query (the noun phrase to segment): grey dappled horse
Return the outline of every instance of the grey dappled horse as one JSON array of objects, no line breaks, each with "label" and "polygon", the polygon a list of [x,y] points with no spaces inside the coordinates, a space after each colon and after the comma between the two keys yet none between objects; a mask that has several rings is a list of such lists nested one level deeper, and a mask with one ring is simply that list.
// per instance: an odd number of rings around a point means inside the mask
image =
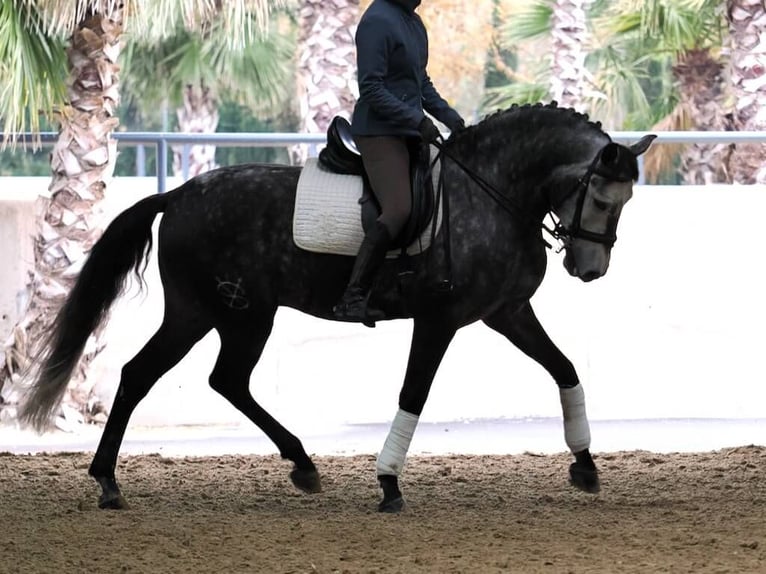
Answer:
[{"label": "grey dappled horse", "polygon": [[[547,336],[529,302],[544,277],[547,260],[542,221],[550,211],[559,218],[553,232],[566,251],[564,266],[570,274],[588,282],[607,273],[618,220],[638,174],[637,157],[651,145],[652,135],[629,147],[613,143],[606,133],[586,116],[553,104],[515,107],[494,114],[443,143],[444,192],[449,196],[450,261],[439,244],[444,225],[431,249],[410,259],[411,279],[403,290],[398,279],[399,261],[385,261],[372,295],[373,304],[391,318],[413,318],[414,324],[410,354],[395,420],[378,459],[377,470],[383,493],[381,511],[398,511],[404,505],[397,478],[440,361],[457,330],[480,319],[548,370],[560,389],[566,441],[575,458],[569,478],[576,487],[593,493],[599,489],[598,472],[589,452],[590,437],[582,388],[572,364]],[[259,405],[249,391],[250,376],[271,331],[277,307],[291,307],[323,319],[333,319],[332,308],[342,294],[353,264],[353,257],[313,253],[296,248],[290,228],[300,167],[272,165],[237,165],[202,174],[170,192],[143,199],[117,217],[95,245],[55,323],[21,414],[22,420],[44,428],[58,403],[90,333],[103,322],[132,270],[140,277],[152,243],[152,224],[160,212],[158,259],[165,300],[164,322],[137,355],[124,366],[112,409],[89,471],[102,488],[100,507],[120,508],[126,505],[114,475],[118,452],[132,412],[154,383],[213,328],[222,340],[219,356],[209,379],[210,386],[254,422],[277,446],[281,456],[295,463],[289,477],[297,488],[309,492],[320,491],[319,474],[300,441]],[[448,291],[432,289],[448,262],[452,287]]]}]

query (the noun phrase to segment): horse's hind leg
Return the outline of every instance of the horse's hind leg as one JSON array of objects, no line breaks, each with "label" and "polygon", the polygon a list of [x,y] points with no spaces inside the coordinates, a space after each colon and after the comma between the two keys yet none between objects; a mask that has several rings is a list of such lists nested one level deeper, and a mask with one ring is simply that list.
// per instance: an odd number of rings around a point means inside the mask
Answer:
[{"label": "horse's hind leg", "polygon": [[590,445],[590,431],[585,409],[585,401],[582,387],[572,363],[553,343],[539,322],[529,302],[527,302],[518,310],[509,313],[507,309],[501,309],[483,320],[489,327],[504,335],[523,352],[541,365],[551,374],[559,388],[564,421],[565,439],[576,460],[570,467],[570,479],[573,485],[586,492],[595,493],[599,491],[600,485],[597,469],[589,451]]},{"label": "horse's hind leg", "polygon": [[99,508],[125,508],[126,504],[115,478],[115,468],[120,446],[131,415],[138,404],[146,395],[157,380],[181,360],[198,340],[210,329],[181,319],[181,314],[170,317],[167,312],[163,324],[135,357],[123,366],[120,381],[111,411],[89,470],[89,474],[100,484],[102,491],[99,501]]},{"label": "horse's hind leg", "polygon": [[221,349],[210,379],[210,386],[224,397],[234,406],[258,426],[276,444],[282,458],[291,460],[295,466],[290,475],[293,484],[301,490],[312,493],[321,491],[321,485],[319,475],[313,462],[307,454],[300,440],[288,431],[255,401],[249,390],[249,382],[251,373],[261,355],[273,324],[273,313],[269,316],[261,316],[260,320],[236,327],[218,328],[221,340]]}]

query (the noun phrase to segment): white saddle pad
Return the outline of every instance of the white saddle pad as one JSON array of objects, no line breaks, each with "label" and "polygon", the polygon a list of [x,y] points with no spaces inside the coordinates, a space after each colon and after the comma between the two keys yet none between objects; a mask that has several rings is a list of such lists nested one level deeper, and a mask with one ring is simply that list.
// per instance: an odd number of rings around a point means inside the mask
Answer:
[{"label": "white saddle pad", "polygon": [[[364,236],[361,220],[361,206],[359,202],[363,191],[362,177],[331,173],[319,167],[317,158],[309,158],[302,170],[297,187],[293,226],[293,236],[295,244],[300,248],[314,252],[355,256],[358,252]],[[422,253],[431,245],[431,224],[425,230],[406,250],[411,255]],[[438,161],[432,173],[435,188],[437,184],[440,164]],[[441,205],[438,205],[437,225],[441,225]],[[394,256],[400,253],[399,249],[389,252],[389,256]]]}]

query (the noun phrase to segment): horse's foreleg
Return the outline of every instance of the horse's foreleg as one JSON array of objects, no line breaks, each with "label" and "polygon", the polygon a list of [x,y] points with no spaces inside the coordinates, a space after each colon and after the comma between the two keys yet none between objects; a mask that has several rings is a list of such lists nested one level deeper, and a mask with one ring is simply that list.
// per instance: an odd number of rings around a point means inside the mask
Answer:
[{"label": "horse's foreleg", "polygon": [[513,313],[502,309],[484,320],[489,327],[504,335],[518,348],[541,365],[551,374],[559,388],[563,416],[565,440],[575,457],[575,461],[570,467],[570,478],[573,485],[582,490],[592,493],[598,492],[600,487],[597,469],[589,451],[590,445],[590,431],[586,413],[584,392],[572,363],[561,352],[551,340],[539,322],[529,302]]},{"label": "horse's foreleg", "polygon": [[286,429],[255,401],[249,390],[250,375],[262,352],[271,330],[273,318],[273,314],[257,321],[251,317],[245,325],[235,328],[218,329],[221,339],[221,347],[217,361],[209,380],[210,386],[224,397],[235,407],[252,421],[272,440],[279,450],[281,457],[292,461],[295,466],[289,476],[296,487],[303,491],[312,493],[321,491],[320,477],[313,462],[306,452],[300,440]]},{"label": "horse's foreleg", "polygon": [[180,361],[192,347],[208,330],[186,322],[179,324],[169,320],[167,313],[164,322],[139,353],[122,368],[121,378],[110,414],[107,421],[94,457],[89,469],[89,474],[98,482],[103,490],[98,503],[100,508],[121,509],[127,506],[115,477],[115,470],[119,449],[132,412],[158,379]]},{"label": "horse's foreleg", "polygon": [[419,418],[425,404],[434,376],[448,346],[455,334],[455,329],[442,323],[415,319],[407,370],[399,399],[399,407],[377,462],[377,473],[379,482],[383,491],[383,498],[378,509],[382,512],[400,512],[405,503],[398,484],[398,477],[403,468],[407,452]]}]

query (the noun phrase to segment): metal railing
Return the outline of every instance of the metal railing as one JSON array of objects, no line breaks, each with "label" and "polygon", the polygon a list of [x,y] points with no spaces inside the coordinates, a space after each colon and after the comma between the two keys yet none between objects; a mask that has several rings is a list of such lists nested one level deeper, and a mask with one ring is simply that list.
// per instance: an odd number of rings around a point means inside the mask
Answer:
[{"label": "metal railing", "polygon": [[[218,132],[208,134],[196,133],[160,132],[113,132],[112,137],[120,143],[137,146],[150,145],[155,146],[157,155],[157,175],[158,194],[167,190],[168,156],[168,147],[175,145],[214,145],[224,147],[287,147],[302,144],[309,145],[309,155],[316,155],[317,146],[325,143],[327,136],[323,133],[222,133]],[[766,143],[766,131],[657,131],[657,144],[730,143]],[[651,131],[615,131],[608,133],[616,143],[629,144],[637,141]],[[39,134],[24,133],[19,136],[18,141],[37,141],[45,145],[52,145],[58,140],[58,132],[44,132]],[[639,182],[643,183],[643,174]]]}]

